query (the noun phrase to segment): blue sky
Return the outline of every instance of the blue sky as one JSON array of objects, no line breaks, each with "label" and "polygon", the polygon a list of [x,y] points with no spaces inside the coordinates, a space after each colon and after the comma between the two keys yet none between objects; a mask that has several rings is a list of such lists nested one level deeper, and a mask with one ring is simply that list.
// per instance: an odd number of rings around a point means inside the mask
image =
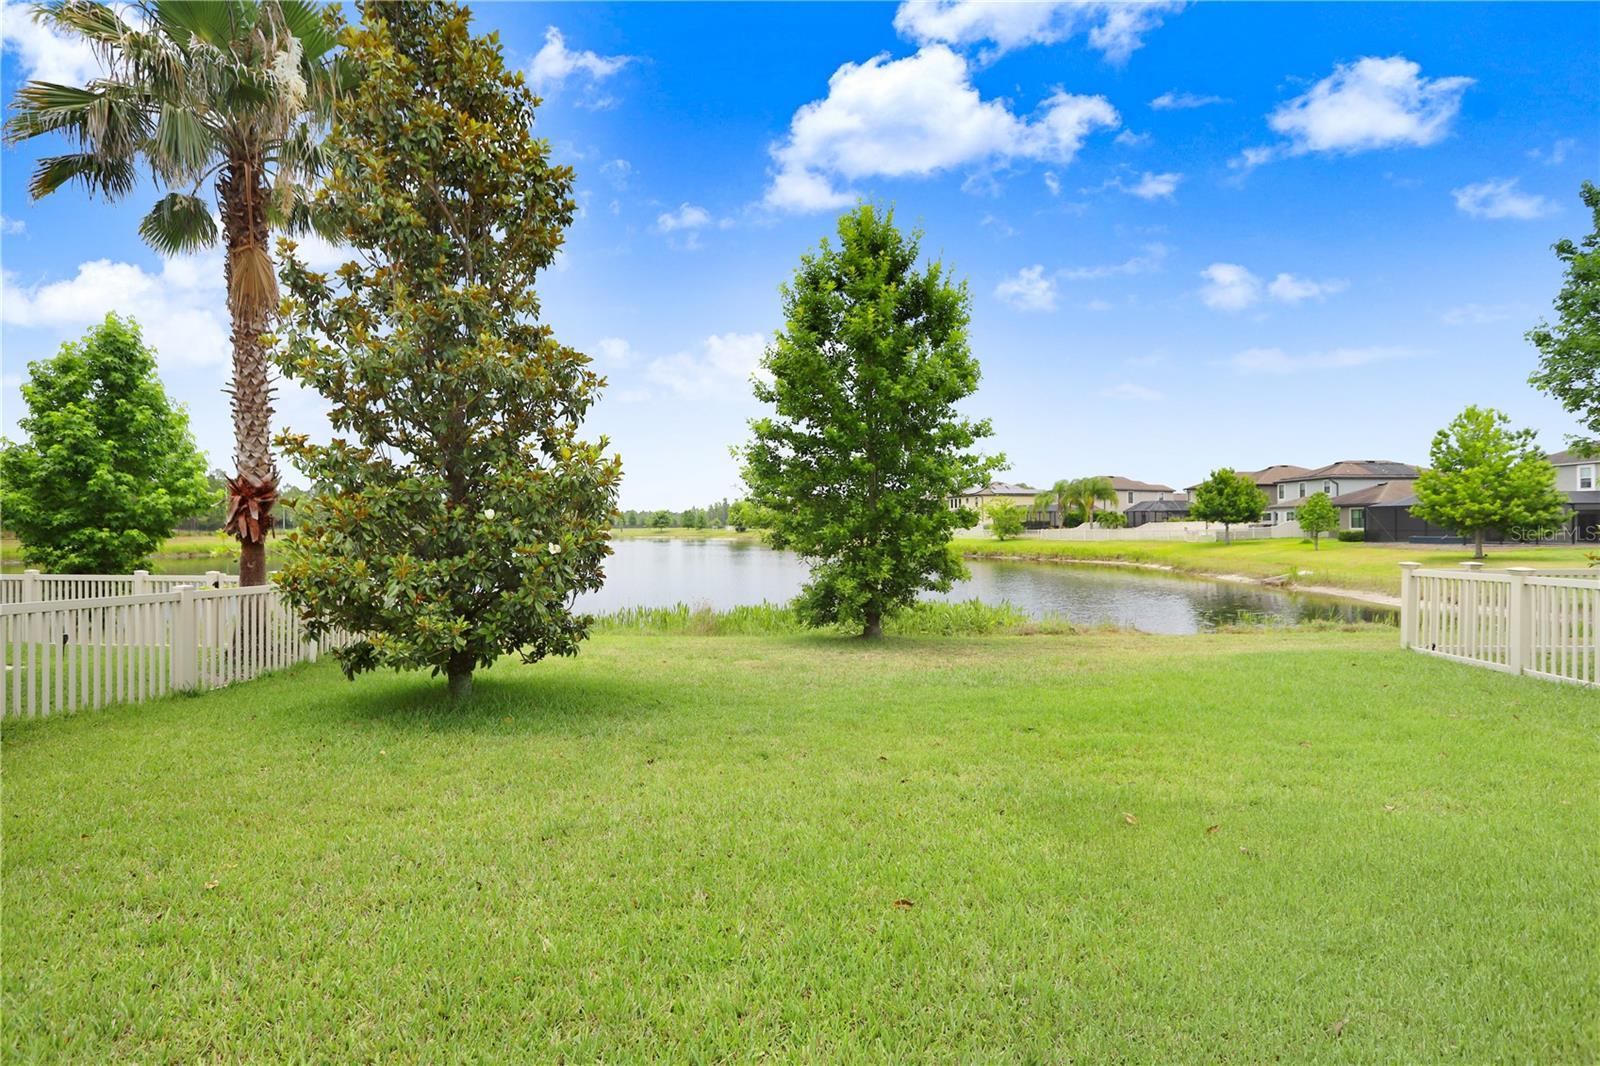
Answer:
[{"label": "blue sky", "polygon": [[[739,494],[730,448],[756,410],[746,379],[780,319],[778,287],[857,196],[890,205],[972,289],[972,343],[985,377],[968,410],[992,418],[1013,479],[1039,483],[1103,472],[1183,486],[1218,465],[1321,464],[1345,457],[1425,461],[1432,433],[1469,402],[1499,406],[1554,450],[1574,427],[1557,405],[1525,385],[1535,357],[1521,334],[1547,312],[1561,275],[1548,245],[1586,230],[1577,185],[1600,174],[1600,5],[1390,4],[963,4],[481,4],[475,17],[545,94],[538,130],[577,171],[582,215],[540,293],[559,336],[594,355],[611,384],[590,422],[624,457],[624,507],[681,506]],[[158,347],[167,388],[189,407],[200,444],[227,466],[226,325],[217,255],[162,262],[134,231],[152,196],[108,206],[69,190],[30,204],[25,181],[43,142],[5,150],[0,185],[4,274],[2,432],[15,437],[24,369],[111,309],[135,315]],[[80,76],[93,59],[33,27],[7,3],[1,90],[8,102],[23,78]],[[278,424],[315,431],[321,424],[318,399],[283,386]]]}]

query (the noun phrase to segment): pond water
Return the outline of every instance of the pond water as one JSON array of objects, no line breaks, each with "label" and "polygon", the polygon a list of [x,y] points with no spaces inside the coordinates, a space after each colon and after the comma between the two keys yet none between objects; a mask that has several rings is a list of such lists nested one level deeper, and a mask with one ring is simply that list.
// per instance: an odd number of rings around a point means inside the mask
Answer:
[{"label": "pond water", "polygon": [[[1240,624],[1283,625],[1315,620],[1395,622],[1394,610],[1255,586],[1104,567],[1042,563],[969,560],[972,577],[939,599],[1009,602],[1034,619],[1057,618],[1088,625],[1104,623],[1156,633],[1183,634]],[[579,599],[582,609],[601,612],[634,606],[706,605],[718,609],[747,604],[788,602],[806,581],[807,569],[798,557],[743,540],[651,538],[615,541],[604,588]],[[202,573],[214,569],[237,573],[237,559],[165,559],[156,561],[154,573]]]}]

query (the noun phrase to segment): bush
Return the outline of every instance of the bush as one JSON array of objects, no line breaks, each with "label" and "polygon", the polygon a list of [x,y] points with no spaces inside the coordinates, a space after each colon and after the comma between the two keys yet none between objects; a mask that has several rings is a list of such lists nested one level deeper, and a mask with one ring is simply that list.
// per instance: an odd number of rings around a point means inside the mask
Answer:
[{"label": "bush", "polygon": [[1003,501],[990,504],[987,511],[990,522],[990,531],[996,539],[1003,541],[1021,536],[1024,528],[1025,510],[1017,504]]},{"label": "bush", "polygon": [[1346,542],[1363,542],[1366,538],[1365,530],[1340,530],[1337,535],[1339,541]]},{"label": "bush", "polygon": [[1126,528],[1128,523],[1127,516],[1121,512],[1111,511],[1097,511],[1095,515],[1095,524],[1098,528],[1107,529],[1121,529]]}]

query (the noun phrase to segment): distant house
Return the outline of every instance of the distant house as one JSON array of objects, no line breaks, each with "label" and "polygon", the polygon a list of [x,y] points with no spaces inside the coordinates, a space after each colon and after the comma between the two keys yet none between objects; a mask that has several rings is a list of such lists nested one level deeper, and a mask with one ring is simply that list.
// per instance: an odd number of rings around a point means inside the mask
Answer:
[{"label": "distant house", "polygon": [[1041,490],[1022,484],[992,482],[986,485],[973,487],[948,498],[947,502],[950,510],[969,509],[978,512],[980,525],[987,523],[985,513],[989,505],[1002,501],[1021,505],[1027,512],[1030,520],[1041,520],[1045,513],[1035,508],[1035,501]]},{"label": "distant house", "polygon": [[[1342,460],[1325,466],[1275,480],[1270,488],[1266,521],[1270,524],[1292,523],[1294,512],[1306,498],[1318,492],[1325,492],[1340,511],[1342,529],[1365,529],[1365,507],[1410,495],[1420,471],[1415,465],[1389,460]],[[1380,493],[1366,495],[1366,491],[1384,487]]]},{"label": "distant house", "polygon": [[1173,488],[1164,484],[1148,483],[1120,476],[1102,475],[1110,482],[1116,494],[1116,503],[1097,505],[1097,510],[1104,509],[1126,513],[1129,508],[1140,503],[1167,501],[1177,494]]},{"label": "distant house", "polygon": [[1190,505],[1187,494],[1174,492],[1169,499],[1159,500],[1147,500],[1133,504],[1124,510],[1129,528],[1135,528],[1146,524],[1173,521],[1182,521],[1188,518]]},{"label": "distant house", "polygon": [[1571,515],[1570,528],[1577,540],[1591,541],[1600,540],[1600,457],[1580,457],[1568,450],[1547,456],[1556,469],[1556,490],[1566,496]]},{"label": "distant house", "polygon": [[[1414,480],[1405,484],[1404,489],[1387,487],[1373,498],[1365,500],[1342,497],[1335,500],[1341,507],[1343,528],[1362,528],[1368,541],[1404,542],[1414,539],[1456,539],[1457,532],[1430,524],[1415,514],[1412,509],[1417,505]],[[1575,541],[1600,541],[1600,459],[1578,457],[1569,451],[1547,456],[1556,470],[1556,489],[1566,498],[1568,511],[1564,535]],[[1490,535],[1490,540],[1503,540],[1516,534],[1497,531]]]}]

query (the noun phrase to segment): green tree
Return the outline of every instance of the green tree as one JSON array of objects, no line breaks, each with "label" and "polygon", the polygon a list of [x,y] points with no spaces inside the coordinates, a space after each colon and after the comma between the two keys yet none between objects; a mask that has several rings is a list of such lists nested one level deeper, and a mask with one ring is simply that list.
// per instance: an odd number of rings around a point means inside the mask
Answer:
[{"label": "green tree", "polygon": [[1249,477],[1243,476],[1228,468],[1223,468],[1212,472],[1208,478],[1196,488],[1190,508],[1190,517],[1208,522],[1221,522],[1224,526],[1226,543],[1231,543],[1231,525],[1258,521],[1268,504],[1266,496]]},{"label": "green tree", "polygon": [[37,17],[62,34],[86,40],[104,61],[105,73],[82,87],[32,81],[17,92],[5,134],[11,143],[54,132],[67,136],[77,150],[41,159],[28,188],[35,199],[76,180],[91,194],[117,200],[143,189],[142,168],[166,191],[138,227],[145,241],[166,256],[214,245],[219,238],[211,201],[199,189],[215,177],[232,329],[231,395],[237,474],[231,481],[226,529],[241,540],[240,583],[252,586],[266,581],[265,541],[278,495],[278,473],[270,446],[271,392],[263,335],[278,299],[268,247],[271,230],[304,231],[313,219],[301,190],[320,165],[317,136],[340,81],[332,18],[321,5],[294,0],[151,0],[134,6],[146,17],[134,23],[123,20],[120,7],[86,0],[63,0],[36,8]]},{"label": "green tree", "polygon": [[506,71],[497,38],[472,36],[466,8],[449,3],[362,4],[362,23],[342,38],[359,87],[340,101],[327,150],[332,174],[315,203],[360,258],[337,271],[338,287],[303,266],[285,241],[285,329],[280,340],[279,366],[329,400],[333,442],[316,446],[303,434],[282,434],[279,442],[320,492],[306,501],[278,580],[314,635],[339,626],[359,637],[337,654],[347,675],[380,667],[432,669],[447,674],[452,697],[470,693],[473,670],[515,650],[529,663],[551,654],[574,655],[592,619],[571,610],[574,595],[601,586],[621,464],[577,434],[603,383],[585,355],[558,342],[541,317],[534,282],[556,255],[575,209],[571,168],[552,164],[548,144],[532,135],[537,101],[520,74]]},{"label": "green tree", "polygon": [[154,354],[144,345],[135,322],[110,315],[80,342],[64,344],[56,357],[29,363],[29,380],[21,387],[28,413],[18,421],[29,440],[0,447],[0,509],[21,543],[25,559],[55,572],[119,574],[148,564],[148,556],[184,518],[206,508],[208,501],[204,459],[195,446],[184,409],[170,403],[158,378]]},{"label": "green tree", "polygon": [[951,509],[946,501],[968,486],[987,483],[1004,459],[983,457],[970,449],[992,432],[990,423],[963,418],[955,406],[978,387],[979,367],[968,346],[969,295],[964,284],[953,284],[938,261],[917,270],[920,233],[907,238],[894,226],[893,214],[864,205],[838,219],[838,247],[824,240],[817,252],[804,256],[792,282],[781,290],[785,324],[761,362],[770,379],[756,378],[755,393],[774,413],[752,421],[753,440],[741,451],[750,499],[773,514],[772,544],[794,550],[812,563],[811,578],[796,605],[809,624],[860,623],[865,637],[881,637],[883,617],[912,604],[924,589],[947,590],[966,570],[949,543],[952,531],[972,523],[971,512]]},{"label": "green tree", "polygon": [[1339,527],[1339,513],[1327,493],[1319,491],[1306,498],[1294,511],[1295,519],[1303,532],[1310,535],[1315,549],[1320,550],[1320,536],[1325,533],[1336,532]]},{"label": "green tree", "polygon": [[1112,510],[1105,510],[1100,512],[1096,521],[1100,528],[1107,529],[1120,529],[1128,527],[1128,520],[1126,514]]},{"label": "green tree", "polygon": [[1486,531],[1551,526],[1563,520],[1565,499],[1554,487],[1555,470],[1536,443],[1534,430],[1509,430],[1509,417],[1494,409],[1469,406],[1434,437],[1430,451],[1430,469],[1421,472],[1416,485],[1417,504],[1411,510],[1426,521],[1473,537],[1476,558],[1483,558]]},{"label": "green tree", "polygon": [[1095,522],[1095,508],[1098,503],[1115,503],[1116,493],[1110,480],[1102,475],[1075,479],[1068,483],[1068,498],[1074,505],[1083,510],[1087,522],[1093,529]]},{"label": "green tree", "polygon": [[768,528],[772,525],[773,519],[769,512],[748,500],[733,501],[729,508],[728,521],[738,531],[742,532],[748,529]]},{"label": "green tree", "polygon": [[995,538],[1002,541],[1020,537],[1024,529],[1025,509],[1019,505],[1008,501],[1001,500],[991,503],[986,510],[990,523],[990,530]]},{"label": "green tree", "polygon": [[656,512],[650,524],[655,528],[659,528],[663,529],[672,527],[675,519],[672,513],[668,511],[663,510]]},{"label": "green tree", "polygon": [[1581,186],[1581,200],[1592,216],[1593,231],[1579,243],[1566,238],[1553,245],[1557,257],[1566,264],[1565,282],[1555,302],[1558,319],[1554,326],[1543,323],[1526,334],[1527,338],[1541,353],[1540,369],[1529,378],[1532,384],[1559,400],[1567,411],[1577,416],[1586,434],[1569,438],[1575,450],[1588,455],[1600,454],[1600,189],[1587,180]]},{"label": "green tree", "polygon": [[1068,510],[1076,504],[1072,487],[1074,483],[1066,479],[1060,479],[1047,489],[1040,492],[1035,496],[1034,504],[1037,509],[1049,514],[1053,513],[1052,524],[1057,526],[1064,525]]}]

